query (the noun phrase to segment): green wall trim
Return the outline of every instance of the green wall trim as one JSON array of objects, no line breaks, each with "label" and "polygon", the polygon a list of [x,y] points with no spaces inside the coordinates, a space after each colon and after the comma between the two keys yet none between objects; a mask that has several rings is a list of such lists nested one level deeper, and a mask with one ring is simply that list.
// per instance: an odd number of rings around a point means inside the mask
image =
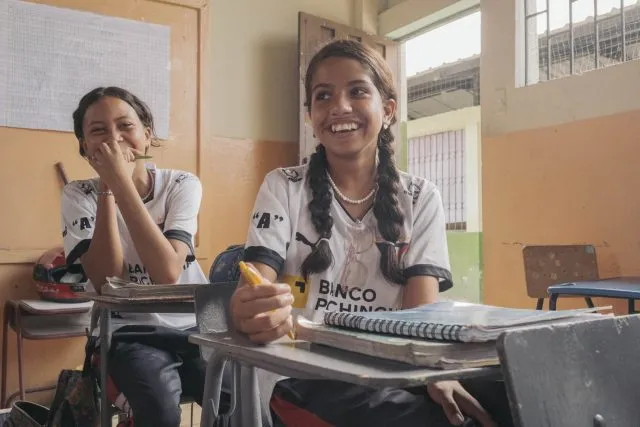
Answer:
[{"label": "green wall trim", "polygon": [[472,302],[482,302],[482,232],[466,232],[452,231],[447,233],[447,237],[453,281],[454,285],[452,289],[443,293],[443,297]]}]

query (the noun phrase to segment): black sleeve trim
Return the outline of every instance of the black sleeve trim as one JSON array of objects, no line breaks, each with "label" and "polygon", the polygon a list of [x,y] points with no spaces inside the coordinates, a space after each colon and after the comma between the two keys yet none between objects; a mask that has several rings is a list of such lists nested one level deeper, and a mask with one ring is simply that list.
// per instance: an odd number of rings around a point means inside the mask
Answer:
[{"label": "black sleeve trim", "polygon": [[271,249],[265,247],[259,246],[254,246],[250,247],[247,247],[244,252],[244,261],[249,262],[258,262],[269,266],[275,270],[279,274],[281,270],[284,265],[284,259],[276,252]]},{"label": "black sleeve trim", "polygon": [[452,276],[449,270],[439,267],[426,264],[417,264],[405,269],[405,276],[408,280],[410,277],[421,276],[431,276],[439,279],[439,292],[447,291],[453,287]]},{"label": "black sleeve trim", "polygon": [[92,239],[84,239],[79,242],[67,255],[66,259],[66,263],[68,266],[73,264],[77,260],[84,254],[88,251]]},{"label": "black sleeve trim", "polygon": [[192,243],[192,235],[184,230],[168,230],[163,233],[167,239],[177,240],[185,243],[189,248],[192,254],[188,254],[185,261],[188,263],[194,262],[196,258],[195,255],[195,250]]}]

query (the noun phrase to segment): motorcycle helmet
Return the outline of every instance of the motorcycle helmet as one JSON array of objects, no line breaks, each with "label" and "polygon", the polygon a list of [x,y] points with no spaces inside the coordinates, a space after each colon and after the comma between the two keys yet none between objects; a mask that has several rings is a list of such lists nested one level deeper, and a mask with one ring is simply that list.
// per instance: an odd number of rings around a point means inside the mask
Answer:
[{"label": "motorcycle helmet", "polygon": [[41,299],[55,302],[76,303],[90,301],[85,297],[87,277],[79,266],[67,266],[63,247],[56,247],[44,252],[36,262],[33,269],[33,279],[35,283],[37,291]]}]

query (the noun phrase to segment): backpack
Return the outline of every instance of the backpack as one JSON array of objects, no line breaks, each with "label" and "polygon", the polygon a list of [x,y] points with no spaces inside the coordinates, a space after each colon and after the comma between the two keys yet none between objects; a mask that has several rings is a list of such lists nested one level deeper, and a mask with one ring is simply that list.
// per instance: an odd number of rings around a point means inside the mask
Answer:
[{"label": "backpack", "polygon": [[91,358],[96,349],[97,337],[89,336],[85,348],[85,359],[82,371],[76,370],[62,370],[59,376],[55,395],[49,411],[46,427],[93,427],[98,425],[100,417],[100,408],[99,400],[100,392],[97,374],[91,366]]},{"label": "backpack", "polygon": [[238,245],[232,245],[218,255],[213,262],[209,272],[209,282],[212,283],[233,282],[237,283],[240,279],[239,261],[243,260],[244,252],[244,245]]},{"label": "backpack", "polygon": [[94,427],[98,425],[100,420],[99,401],[99,390],[97,376],[91,366],[91,357],[96,347],[97,337],[89,337],[85,349],[85,361],[82,370],[62,370],[59,375],[55,394],[50,409],[32,402],[24,401],[15,401],[8,417],[3,423],[3,427]]}]

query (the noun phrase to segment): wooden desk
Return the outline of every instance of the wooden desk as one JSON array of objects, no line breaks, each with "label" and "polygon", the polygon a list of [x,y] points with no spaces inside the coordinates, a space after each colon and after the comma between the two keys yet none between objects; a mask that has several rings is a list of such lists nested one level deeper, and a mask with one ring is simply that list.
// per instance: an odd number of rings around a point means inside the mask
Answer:
[{"label": "wooden desk", "polygon": [[[211,425],[212,419],[217,403],[219,380],[210,377],[215,376],[221,359],[230,359],[236,366],[240,364],[263,369],[277,374],[289,377],[308,378],[312,377],[336,380],[374,387],[386,387],[403,388],[417,386],[437,381],[464,379],[476,377],[502,377],[500,366],[446,370],[437,370],[410,365],[301,341],[293,341],[284,340],[264,346],[253,344],[246,338],[230,331],[220,333],[194,334],[189,337],[190,342],[215,350],[214,354],[209,358],[203,398],[202,426]],[[256,385],[238,386],[240,383],[236,376],[232,407],[238,404],[240,413],[251,414],[247,419],[242,415],[242,426],[250,426],[261,425],[260,404],[252,390],[244,390]]]},{"label": "wooden desk", "polygon": [[23,376],[23,339],[34,340],[58,339],[85,336],[90,320],[88,314],[93,304],[92,302],[74,303],[59,303],[41,300],[28,300],[10,300],[5,302],[3,320],[2,365],[2,381],[0,403],[3,407],[8,406],[7,391],[8,341],[9,326],[15,331],[17,344],[19,396],[21,400],[25,400],[25,394],[34,392],[43,391],[55,388],[55,384],[51,386],[33,388],[25,390]]},{"label": "wooden desk", "polygon": [[[134,298],[124,298],[95,295],[90,296],[99,312],[100,320],[99,318],[100,332],[99,340],[100,350],[100,380],[103,385],[107,385],[107,364],[111,335],[111,311],[138,313],[194,313],[194,301],[193,297],[176,297],[172,296],[160,297]],[[111,427],[111,422],[109,411],[101,410],[101,421],[100,425],[103,427]],[[110,405],[107,398],[107,393],[101,393],[101,408],[108,408]]]}]

